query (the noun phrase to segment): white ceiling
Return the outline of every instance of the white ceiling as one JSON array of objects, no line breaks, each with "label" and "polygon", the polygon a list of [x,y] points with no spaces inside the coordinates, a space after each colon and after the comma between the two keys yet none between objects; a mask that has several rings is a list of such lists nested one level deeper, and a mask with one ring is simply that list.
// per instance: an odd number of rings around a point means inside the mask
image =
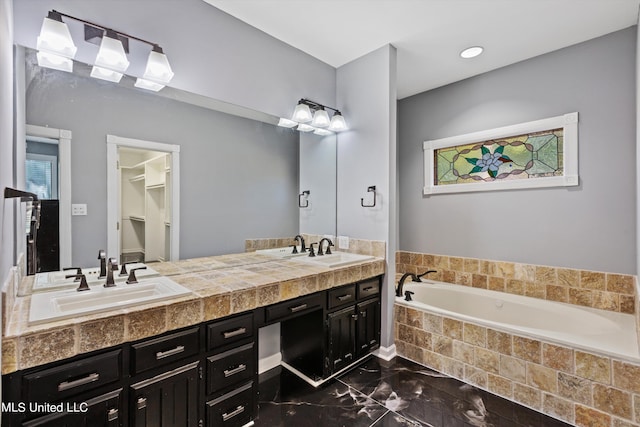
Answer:
[{"label": "white ceiling", "polygon": [[[637,21],[639,0],[203,0],[208,3],[288,44],[297,48],[336,68],[389,43],[397,47],[397,87],[399,99],[447,84],[634,25]],[[459,51],[474,45],[482,45],[486,51],[477,58],[465,60],[459,57]]]}]

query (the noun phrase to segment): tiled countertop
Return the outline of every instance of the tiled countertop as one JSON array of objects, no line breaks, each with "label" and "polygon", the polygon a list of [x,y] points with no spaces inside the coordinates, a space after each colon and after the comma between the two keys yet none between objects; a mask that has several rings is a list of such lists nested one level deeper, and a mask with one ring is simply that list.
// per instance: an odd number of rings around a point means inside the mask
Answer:
[{"label": "tiled countertop", "polygon": [[[265,306],[383,274],[385,270],[385,260],[380,258],[340,268],[329,268],[286,260],[279,260],[253,253],[244,253],[153,264],[155,270],[193,291],[192,295],[165,301],[31,326],[27,324],[31,296],[16,297],[2,341],[2,374],[37,366],[71,357],[75,355],[153,336],[169,331]],[[20,285],[22,289],[32,286],[33,276],[28,276]]]}]

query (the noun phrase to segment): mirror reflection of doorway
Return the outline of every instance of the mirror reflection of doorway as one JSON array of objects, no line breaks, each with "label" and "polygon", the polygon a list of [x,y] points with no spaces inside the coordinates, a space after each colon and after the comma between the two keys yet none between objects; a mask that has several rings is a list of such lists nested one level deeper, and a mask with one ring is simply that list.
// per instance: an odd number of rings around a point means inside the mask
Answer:
[{"label": "mirror reflection of doorway", "polygon": [[120,235],[120,263],[165,261],[170,259],[170,190],[170,176],[171,172],[170,157],[169,153],[125,147],[119,147],[118,151],[121,189],[120,194]]},{"label": "mirror reflection of doorway", "polygon": [[174,261],[179,259],[179,231],[180,217],[179,170],[180,146],[176,145],[107,135],[107,253],[111,256],[118,256],[119,263],[141,261],[146,263],[160,261]]}]

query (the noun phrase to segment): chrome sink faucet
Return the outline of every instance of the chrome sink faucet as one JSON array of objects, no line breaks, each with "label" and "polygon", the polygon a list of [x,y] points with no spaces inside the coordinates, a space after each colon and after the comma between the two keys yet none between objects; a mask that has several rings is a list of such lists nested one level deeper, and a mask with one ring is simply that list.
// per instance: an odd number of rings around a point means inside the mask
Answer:
[{"label": "chrome sink faucet", "polygon": [[[305,246],[305,241],[302,235],[299,234],[294,237],[294,242],[300,241],[300,247],[301,245],[300,253],[303,253],[307,251],[306,244]],[[292,253],[297,253],[297,248],[295,245]]]},{"label": "chrome sink faucet", "polygon": [[[326,238],[322,238],[318,244],[318,248],[317,255],[321,256],[327,254],[325,255],[329,255],[332,253],[330,248],[334,245],[331,239],[324,237]],[[325,241],[327,242],[327,246],[326,251],[323,252],[323,242]]]},{"label": "chrome sink faucet", "polygon": [[102,286],[107,287],[112,287],[116,286],[113,272],[117,270],[118,270],[118,266],[117,261],[115,258],[109,258],[107,268],[106,283]]}]

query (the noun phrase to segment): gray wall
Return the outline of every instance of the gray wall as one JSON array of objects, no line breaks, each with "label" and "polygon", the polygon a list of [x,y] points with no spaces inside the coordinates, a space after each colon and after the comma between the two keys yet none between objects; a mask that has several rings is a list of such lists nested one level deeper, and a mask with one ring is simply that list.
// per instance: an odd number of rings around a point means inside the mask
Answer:
[{"label": "gray wall", "polygon": [[[635,97],[636,27],[633,27],[399,101],[399,249],[440,254],[634,274],[636,270]],[[579,187],[423,196],[423,141],[452,136],[574,112],[579,112]]]},{"label": "gray wall", "polygon": [[[200,0],[110,0],[30,0],[15,2],[15,43],[34,49],[44,16],[51,9],[97,23],[160,44],[170,60],[175,76],[171,83],[173,87],[282,117],[290,117],[297,101],[303,96],[327,105],[335,105],[335,69],[303,52],[284,43]],[[78,48],[76,59],[86,63],[93,63],[97,50],[96,46],[83,41],[82,26],[74,21],[66,19]],[[129,57],[131,64],[128,73],[142,75],[149,50],[148,46],[132,41]]]},{"label": "gray wall", "polygon": [[[0,191],[4,192],[4,187],[14,187],[14,174],[13,101],[13,52],[12,39],[13,35],[12,14],[12,0],[0,0]],[[15,244],[14,211],[17,202],[13,199],[6,200],[3,198],[1,202],[0,217],[0,286],[4,284],[8,276],[10,268],[14,265],[15,259],[14,248]]]},{"label": "gray wall", "polygon": [[184,258],[244,251],[244,238],[294,236],[298,231],[298,134],[273,125],[225,114],[157,96],[148,92],[35,66],[26,90],[27,122],[31,124],[72,130],[72,203],[87,203],[89,215],[72,217],[73,265],[95,265],[96,250],[106,247],[106,134],[111,135],[181,145],[181,233],[180,256]]},{"label": "gray wall", "polygon": [[[382,296],[382,327],[381,346],[388,347],[393,344],[392,318],[394,294],[396,235],[395,223],[396,197],[395,185],[396,165],[396,58],[396,49],[390,45],[386,45],[339,68],[337,74],[338,107],[348,119],[349,130],[338,135],[338,221],[337,226],[338,234],[361,239],[382,240],[387,241],[387,270]],[[367,187],[376,185],[377,198],[375,207],[361,207],[361,198],[365,198],[365,204],[371,204],[371,194],[367,192]]]}]

